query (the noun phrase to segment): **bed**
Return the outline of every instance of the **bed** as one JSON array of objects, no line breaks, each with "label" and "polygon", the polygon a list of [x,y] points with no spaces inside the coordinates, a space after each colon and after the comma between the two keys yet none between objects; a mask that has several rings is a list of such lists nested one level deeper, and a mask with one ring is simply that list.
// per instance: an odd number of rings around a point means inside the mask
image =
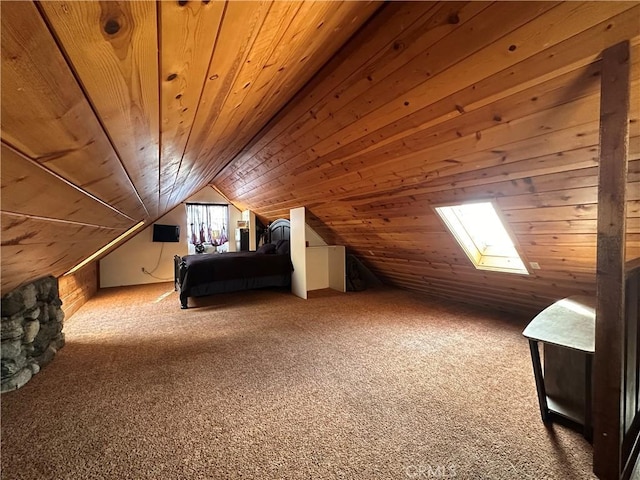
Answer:
[{"label": "bed", "polygon": [[215,294],[269,287],[287,287],[291,285],[291,273],[293,269],[289,252],[290,225],[287,219],[279,219],[270,224],[267,230],[265,243],[255,252],[238,252],[199,254],[174,257],[175,289],[179,292],[181,308],[188,309],[188,297],[197,297]]}]

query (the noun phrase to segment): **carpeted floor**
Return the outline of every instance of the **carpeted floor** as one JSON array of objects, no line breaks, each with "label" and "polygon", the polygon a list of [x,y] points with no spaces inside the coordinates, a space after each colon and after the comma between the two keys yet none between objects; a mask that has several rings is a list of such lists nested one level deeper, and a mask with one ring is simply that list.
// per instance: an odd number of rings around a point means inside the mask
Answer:
[{"label": "carpeted floor", "polygon": [[272,290],[217,296],[198,302],[199,307],[182,310],[170,284],[103,290],[65,323],[67,343],[54,360],[22,389],[2,396],[2,479],[400,479],[451,478],[470,479],[591,479],[591,447],[580,434],[559,425],[547,430],[540,420],[527,342],[520,334],[526,322],[395,290],[371,290],[354,293],[318,293],[305,302],[284,291]]}]

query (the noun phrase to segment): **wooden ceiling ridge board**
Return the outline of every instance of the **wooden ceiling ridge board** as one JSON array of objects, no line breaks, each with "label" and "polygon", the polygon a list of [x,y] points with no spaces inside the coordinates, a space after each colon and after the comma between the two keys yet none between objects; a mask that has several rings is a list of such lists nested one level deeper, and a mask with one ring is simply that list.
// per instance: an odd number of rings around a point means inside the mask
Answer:
[{"label": "wooden ceiling ridge board", "polygon": [[2,143],[1,152],[2,156],[1,171],[2,211],[48,218],[61,221],[81,222],[88,225],[101,226],[126,229],[132,224],[131,219],[57,175]]},{"label": "wooden ceiling ridge board", "polygon": [[[290,129],[296,127],[293,122],[295,118],[314,114],[314,108],[320,100],[338,88],[342,83],[361,69],[376,62],[387,52],[389,45],[388,35],[392,40],[398,39],[398,45],[403,44],[401,35],[406,31],[417,28],[414,25],[422,25],[422,18],[434,8],[435,3],[419,2],[392,2],[383,5],[355,35],[352,40],[343,46],[322,70],[330,71],[329,75],[315,75],[297,96],[296,101],[290,103],[274,117],[258,136],[253,139],[242,151],[234,162],[234,167],[236,163],[243,168],[227,169],[215,178],[217,182],[224,186],[227,177],[234,177],[241,172],[249,173],[267,159],[257,155],[276,138]],[[373,35],[369,32],[384,31],[384,35]],[[395,49],[396,55],[401,50]],[[256,157],[261,159],[256,162]]]},{"label": "wooden ceiling ridge board", "polygon": [[[222,149],[215,153],[220,159],[200,175],[209,180],[231,163],[234,170],[240,168],[244,171],[245,167],[238,165],[237,153],[254,138],[268,118],[266,113],[276,110],[280,111],[291,96],[301,89],[309,79],[352,34],[381,4],[371,2],[329,2],[323,10],[315,3],[310,10],[312,18],[300,18],[293,26],[299,28],[308,24],[316,27],[286,33],[288,37],[295,38],[294,48],[282,49],[289,42],[281,42],[278,49],[286,57],[282,61],[267,91],[262,91],[259,82],[254,81],[248,91],[256,97],[254,101],[243,103],[249,107],[253,106],[253,112],[245,117],[250,120],[243,125],[244,119],[240,119],[236,129],[240,131],[239,135],[235,132],[230,132],[231,141],[226,144],[222,143]],[[267,60],[266,66],[276,64],[277,58]],[[246,109],[240,108],[236,110],[241,115]],[[297,17],[309,17],[300,13]],[[264,77],[266,69],[261,71]],[[274,117],[279,117],[277,112]]]},{"label": "wooden ceiling ridge board", "polygon": [[204,89],[212,57],[227,4],[226,2],[187,2],[161,1],[158,5],[160,46],[161,140],[160,193],[162,210],[166,211],[175,206],[170,203],[172,190],[176,187],[177,177],[183,158],[192,127]]},{"label": "wooden ceiling ridge board", "polygon": [[196,175],[198,162],[210,161],[200,156],[208,137],[208,132],[219,119],[225,103],[258,35],[272,5],[268,0],[259,2],[228,2],[219,30],[217,39],[207,73],[207,77],[193,122],[182,161],[170,201],[172,205],[194,193],[208,183]]},{"label": "wooden ceiling ridge board", "polygon": [[40,2],[39,7],[71,64],[127,171],[141,197],[150,217],[155,218],[159,217],[159,102],[156,3],[150,0],[138,0],[123,2]]},{"label": "wooden ceiling ridge board", "polygon": [[[563,41],[561,45],[570,50],[575,58],[584,58],[585,54],[582,48],[583,41],[588,41],[594,30],[606,32],[610,37],[614,31],[620,36],[626,36],[631,32],[638,33],[638,29],[637,22],[628,20],[634,16],[630,14],[621,14],[616,17],[616,21],[602,22],[588,31],[590,35],[584,36],[582,33],[578,43],[573,36],[568,40]],[[520,65],[518,69],[512,67],[496,74],[481,82],[485,87],[488,86],[495,91],[505,90],[505,87],[504,81],[508,81],[509,78],[517,77],[519,82],[522,82],[523,71],[529,76],[533,75],[530,68],[523,68]],[[535,55],[533,58],[540,68],[555,71],[559,68],[565,68],[562,53],[558,51],[558,47],[554,46]],[[476,88],[483,85],[474,84],[465,89],[470,95],[476,90],[483,92],[483,89]],[[592,39],[590,44],[599,44],[603,41],[600,39],[594,43]],[[578,63],[579,66],[589,63],[583,61]],[[506,85],[508,87],[512,87],[518,83]],[[376,142],[373,148],[378,148],[378,142]],[[448,110],[456,110],[453,106]],[[454,100],[450,104],[455,105]],[[497,76],[502,78],[493,78]],[[509,88],[506,90],[512,92]]]},{"label": "wooden ceiling ridge board", "polygon": [[1,2],[2,14],[2,140],[24,156],[41,164],[51,171],[90,194],[111,205],[131,218],[144,218],[144,208],[131,181],[110,144],[76,80],[36,8],[32,2]]}]

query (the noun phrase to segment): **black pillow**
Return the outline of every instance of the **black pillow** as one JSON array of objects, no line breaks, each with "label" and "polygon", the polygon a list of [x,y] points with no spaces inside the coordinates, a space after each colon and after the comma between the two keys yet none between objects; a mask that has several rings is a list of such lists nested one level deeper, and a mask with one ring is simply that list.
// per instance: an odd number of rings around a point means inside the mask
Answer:
[{"label": "black pillow", "polygon": [[288,240],[280,240],[277,245],[276,248],[276,253],[279,254],[289,254],[290,250],[290,244]]},{"label": "black pillow", "polygon": [[276,253],[276,245],[272,243],[267,243],[269,244],[264,244],[257,249],[256,253],[265,254],[272,254]]}]

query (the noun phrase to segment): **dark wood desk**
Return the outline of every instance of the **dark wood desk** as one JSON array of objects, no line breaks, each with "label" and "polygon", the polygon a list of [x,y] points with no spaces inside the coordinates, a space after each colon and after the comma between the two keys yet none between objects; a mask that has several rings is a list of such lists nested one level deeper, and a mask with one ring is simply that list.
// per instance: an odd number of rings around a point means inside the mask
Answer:
[{"label": "dark wood desk", "polygon": [[[573,296],[559,301],[548,307],[535,317],[522,333],[529,341],[532,362],[542,420],[547,424],[555,420],[560,419],[582,426],[585,437],[592,440],[592,413],[591,409],[592,389],[592,363],[595,350],[595,297]],[[540,357],[539,342],[544,344],[544,375]]]}]

